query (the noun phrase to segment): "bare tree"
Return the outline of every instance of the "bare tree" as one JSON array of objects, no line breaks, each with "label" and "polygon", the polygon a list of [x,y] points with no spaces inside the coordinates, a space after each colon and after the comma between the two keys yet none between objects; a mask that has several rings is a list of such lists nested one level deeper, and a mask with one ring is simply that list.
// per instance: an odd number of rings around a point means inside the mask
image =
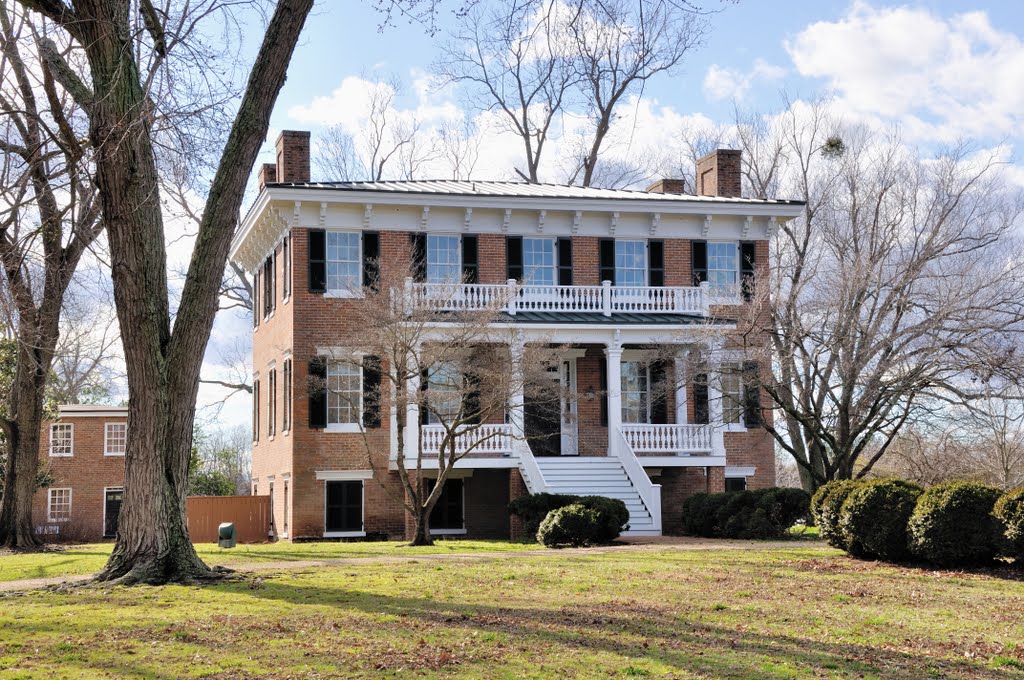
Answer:
[{"label": "bare tree", "polygon": [[478,112],[495,112],[498,126],[520,137],[524,152],[525,168],[516,168],[516,173],[526,181],[539,182],[539,168],[545,145],[578,77],[572,67],[571,56],[565,52],[565,27],[575,19],[558,15],[562,6],[550,0],[503,0],[489,7],[473,6],[464,16],[450,38],[442,47],[442,56],[435,64],[434,70],[443,82],[460,84],[465,87],[471,109]]},{"label": "bare tree", "polygon": [[480,156],[480,138],[474,124],[470,121],[463,121],[460,125],[447,121],[438,128],[438,154],[449,165],[451,180],[467,180],[472,177]]},{"label": "bare tree", "polygon": [[[389,462],[397,469],[402,489],[399,500],[416,523],[411,545],[431,545],[429,517],[454,467],[464,457],[493,450],[501,439],[525,440],[521,425],[511,433],[502,426],[516,394],[522,398],[528,386],[552,382],[535,378],[555,362],[558,349],[536,344],[525,346],[513,331],[503,330],[493,324],[502,306],[499,299],[490,311],[460,312],[445,311],[410,292],[403,267],[383,270],[378,285],[366,288],[355,304],[352,314],[353,327],[360,328],[359,340],[352,353],[327,358],[332,362],[357,365],[376,376],[377,387],[357,403],[344,402],[344,394],[328,377],[311,379],[310,389],[314,392],[327,391],[328,406],[363,409],[363,440],[369,469],[386,472],[389,460],[367,434],[367,427],[379,426],[381,413],[386,407],[395,421],[397,436],[396,456]],[[434,427],[433,435],[409,441],[418,423]]]},{"label": "bare tree", "polygon": [[763,387],[781,417],[765,427],[800,466],[804,486],[811,492],[826,481],[868,475],[906,425],[928,414],[934,403],[957,403],[978,397],[992,384],[1018,381],[1022,375],[1015,344],[1024,320],[1024,277],[1016,265],[1022,253],[1013,229],[1022,207],[1019,193],[1002,186],[993,159],[973,156],[965,146],[955,147],[935,158],[924,158],[894,137],[836,124],[823,103],[809,107],[790,108],[772,128],[784,136],[781,143],[758,142],[779,152],[778,160],[751,153],[758,163],[781,164],[781,192],[807,201],[804,217],[782,225],[773,245],[770,279],[763,282],[749,322],[751,336],[769,335],[776,376]]},{"label": "bare tree", "polygon": [[5,283],[6,317],[18,347],[13,381],[0,409],[0,427],[8,452],[0,517],[0,546],[29,549],[38,543],[33,531],[32,498],[37,486],[39,440],[47,386],[60,333],[61,311],[66,292],[82,256],[103,229],[93,181],[91,151],[81,142],[84,126],[79,108],[61,85],[47,56],[67,56],[69,49],[46,41],[47,26],[33,25],[23,12],[0,0],[0,117],[0,149],[4,154],[0,171],[0,257]]},{"label": "bare tree", "polygon": [[60,337],[54,355],[51,391],[53,399],[62,404],[87,403],[102,403],[111,399],[111,386],[122,376],[117,373],[114,366],[120,356],[120,339],[114,309],[99,297],[97,288],[92,288],[89,296],[77,295],[68,295],[62,313]]},{"label": "bare tree", "polygon": [[[115,549],[98,579],[156,583],[211,576],[191,545],[185,523],[185,496],[200,367],[216,311],[227,256],[249,174],[267,130],[269,118],[312,0],[281,0],[276,3],[225,141],[216,159],[193,252],[172,327],[167,274],[167,256],[157,159],[158,141],[153,124],[154,108],[165,102],[159,96],[174,89],[179,68],[205,74],[209,64],[175,62],[175,56],[196,57],[196,29],[211,15],[230,18],[231,3],[199,2],[185,8],[166,6],[157,11],[150,0],[114,3],[95,0],[19,0],[51,21],[63,31],[59,38],[76,47],[78,59],[60,59],[53,40],[41,40],[48,61],[89,118],[89,136],[96,155],[96,180],[110,245],[113,286],[125,356],[129,393],[129,415],[124,500]],[[216,83],[209,91],[232,97]]]},{"label": "bare tree", "polygon": [[588,147],[571,182],[578,180],[582,186],[596,185],[601,176],[596,171],[608,135],[619,116],[618,110],[629,95],[640,93],[648,80],[662,73],[671,73],[689,52],[701,44],[709,28],[704,12],[666,0],[636,2],[632,0],[577,0],[573,9],[566,13],[570,57],[576,77],[573,81],[579,89],[592,130]]},{"label": "bare tree", "polygon": [[990,394],[967,405],[964,426],[960,436],[965,442],[969,455],[968,460],[975,474],[985,481],[1004,489],[1010,489],[1024,483],[1024,401],[1020,386],[1014,385],[1003,391],[1005,396],[995,397]]}]

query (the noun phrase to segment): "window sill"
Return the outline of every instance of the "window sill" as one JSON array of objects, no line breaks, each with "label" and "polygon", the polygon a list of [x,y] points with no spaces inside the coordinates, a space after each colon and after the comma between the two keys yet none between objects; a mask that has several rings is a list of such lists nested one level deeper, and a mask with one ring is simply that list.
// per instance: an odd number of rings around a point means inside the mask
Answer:
[{"label": "window sill", "polygon": [[68,454],[61,454],[49,453],[49,457],[52,458],[70,458],[74,457],[74,453]]},{"label": "window sill", "polygon": [[722,431],[728,433],[744,433],[748,431],[748,429],[745,425],[741,424],[724,424]]},{"label": "window sill", "polygon": [[364,297],[363,291],[333,290],[328,290],[322,295],[326,298],[343,299],[360,299]]},{"label": "window sill", "polygon": [[117,457],[121,458],[125,457],[125,453],[111,453],[105,452],[103,457]]},{"label": "window sill", "polygon": [[357,424],[329,424],[324,428],[324,432],[331,433],[342,433],[357,434],[362,432],[362,426]]},{"label": "window sill", "polygon": [[366,536],[365,531],[352,531],[330,532],[323,532],[323,538],[361,538]]},{"label": "window sill", "polygon": [[457,535],[466,535],[468,531],[464,528],[460,529],[431,529],[430,534],[434,536]]}]

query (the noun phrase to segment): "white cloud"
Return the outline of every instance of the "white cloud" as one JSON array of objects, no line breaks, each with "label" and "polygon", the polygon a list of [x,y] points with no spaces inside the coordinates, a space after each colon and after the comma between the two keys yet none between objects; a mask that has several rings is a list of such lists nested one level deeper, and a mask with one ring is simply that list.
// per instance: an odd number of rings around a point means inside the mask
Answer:
[{"label": "white cloud", "polygon": [[760,82],[779,80],[786,74],[785,69],[758,58],[754,62],[752,68],[745,73],[738,70],[713,64],[709,67],[704,79],[703,88],[705,95],[714,102],[729,99],[742,100],[752,86]]},{"label": "white cloud", "polygon": [[943,19],[923,8],[902,7],[877,9],[863,2],[856,2],[843,19],[813,23],[785,45],[797,70],[803,76],[824,78],[836,93],[845,111],[858,118],[879,118],[900,121],[908,138],[928,141],[1019,134],[1024,118],[1024,58],[1024,44],[1017,36],[994,28],[985,12],[970,12]]}]

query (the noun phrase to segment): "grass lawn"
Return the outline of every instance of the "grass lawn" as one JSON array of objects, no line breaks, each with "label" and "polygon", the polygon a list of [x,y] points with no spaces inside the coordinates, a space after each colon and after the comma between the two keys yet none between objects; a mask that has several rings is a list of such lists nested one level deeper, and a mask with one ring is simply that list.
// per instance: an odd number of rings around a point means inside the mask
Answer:
[{"label": "grass lawn", "polygon": [[438,561],[426,556],[406,563],[378,561],[268,573],[208,587],[86,588],[0,597],[0,677],[397,677],[547,678],[736,677],[901,677],[1024,678],[1024,580],[988,575],[938,572],[857,562],[818,544],[794,542],[792,546],[735,550],[622,549],[600,554],[554,552],[549,555]]},{"label": "grass lawn", "polygon": [[[196,544],[197,552],[208,565],[229,567],[267,562],[292,562],[312,560],[446,553],[469,553],[519,551],[539,548],[539,546],[505,541],[438,541],[434,546],[413,548],[403,547],[401,542],[358,542],[288,543],[240,545],[232,549],[221,549],[215,544]],[[113,542],[74,545],[39,553],[0,553],[0,582],[29,579],[79,575],[96,573],[104,566],[113,548]]]}]

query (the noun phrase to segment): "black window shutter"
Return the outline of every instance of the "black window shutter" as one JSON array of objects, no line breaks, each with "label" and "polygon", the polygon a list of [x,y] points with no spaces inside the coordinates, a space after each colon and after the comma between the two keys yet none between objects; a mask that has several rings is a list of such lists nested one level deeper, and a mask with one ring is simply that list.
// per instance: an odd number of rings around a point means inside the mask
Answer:
[{"label": "black window shutter", "polygon": [[710,420],[709,403],[708,380],[707,374],[699,374],[694,377],[692,389],[692,395],[694,407],[694,420],[696,424],[709,424]]},{"label": "black window shutter", "polygon": [[523,277],[523,240],[521,236],[508,236],[506,242],[507,278],[521,281]]},{"label": "black window shutter", "polygon": [[754,292],[755,276],[755,243],[750,241],[745,241],[740,244],[741,257],[740,260],[740,279],[742,286],[743,299],[747,301],[752,300]]},{"label": "black window shutter", "polygon": [[378,356],[364,356],[362,364],[363,417],[363,425],[367,428],[379,428],[381,424],[381,362]]},{"label": "black window shutter", "polygon": [[262,312],[260,305],[261,296],[260,293],[260,270],[257,270],[253,275],[253,283],[252,294],[253,298],[252,302],[253,306],[253,323],[254,327],[258,327],[260,324],[260,319]]},{"label": "black window shutter", "polygon": [[763,424],[761,412],[760,379],[758,362],[748,361],[743,364],[744,390],[743,398],[744,408],[744,426],[749,427],[759,427]]},{"label": "black window shutter", "polygon": [[603,238],[599,240],[599,280],[602,282],[608,280],[615,286],[615,240],[611,238]]},{"label": "black window shutter", "polygon": [[480,380],[479,375],[473,372],[467,372],[464,378],[466,382],[463,405],[464,416],[470,424],[479,424],[481,421],[481,403]]},{"label": "black window shutter", "polygon": [[702,283],[707,281],[707,245],[705,241],[691,241],[692,261],[692,269],[693,285],[698,286]]},{"label": "black window shutter", "polygon": [[477,235],[464,235],[462,238],[462,254],[463,282],[473,284],[479,283],[478,239]]},{"label": "black window shutter", "polygon": [[607,359],[603,357],[599,361],[599,384],[600,396],[600,423],[603,427],[608,425],[608,390],[607,367]]},{"label": "black window shutter", "polygon": [[321,429],[327,426],[327,390],[326,386],[327,364],[324,358],[319,357],[309,362],[309,377],[316,383],[310,385],[308,405],[309,427],[313,429]]},{"label": "black window shutter", "polygon": [[666,363],[662,360],[656,360],[650,364],[650,375],[651,383],[650,387],[651,399],[651,419],[653,424],[668,424],[668,406],[667,397],[670,386],[666,378]]},{"label": "black window shutter", "polygon": [[362,284],[372,290],[378,290],[379,282],[379,263],[380,253],[379,236],[378,232],[372,231],[364,231],[362,234],[362,255],[363,259],[362,274]]},{"label": "black window shutter", "polygon": [[661,240],[650,240],[648,244],[649,276],[648,280],[650,286],[660,287],[665,285],[665,275],[664,242]]},{"label": "black window shutter", "polygon": [[426,263],[427,235],[423,233],[410,233],[412,277],[417,282],[426,282]]},{"label": "black window shutter", "polygon": [[325,293],[327,285],[326,262],[326,230],[309,230],[308,260],[309,272],[309,292],[314,293]]},{"label": "black window shutter", "polygon": [[420,379],[418,400],[419,406],[419,417],[420,425],[425,425],[429,424],[429,412],[426,403],[429,398],[428,392],[429,384],[429,373],[427,369],[422,369]]},{"label": "black window shutter", "polygon": [[557,239],[558,273],[558,285],[563,286],[569,286],[573,285],[573,272],[572,239],[569,237],[562,237]]}]

